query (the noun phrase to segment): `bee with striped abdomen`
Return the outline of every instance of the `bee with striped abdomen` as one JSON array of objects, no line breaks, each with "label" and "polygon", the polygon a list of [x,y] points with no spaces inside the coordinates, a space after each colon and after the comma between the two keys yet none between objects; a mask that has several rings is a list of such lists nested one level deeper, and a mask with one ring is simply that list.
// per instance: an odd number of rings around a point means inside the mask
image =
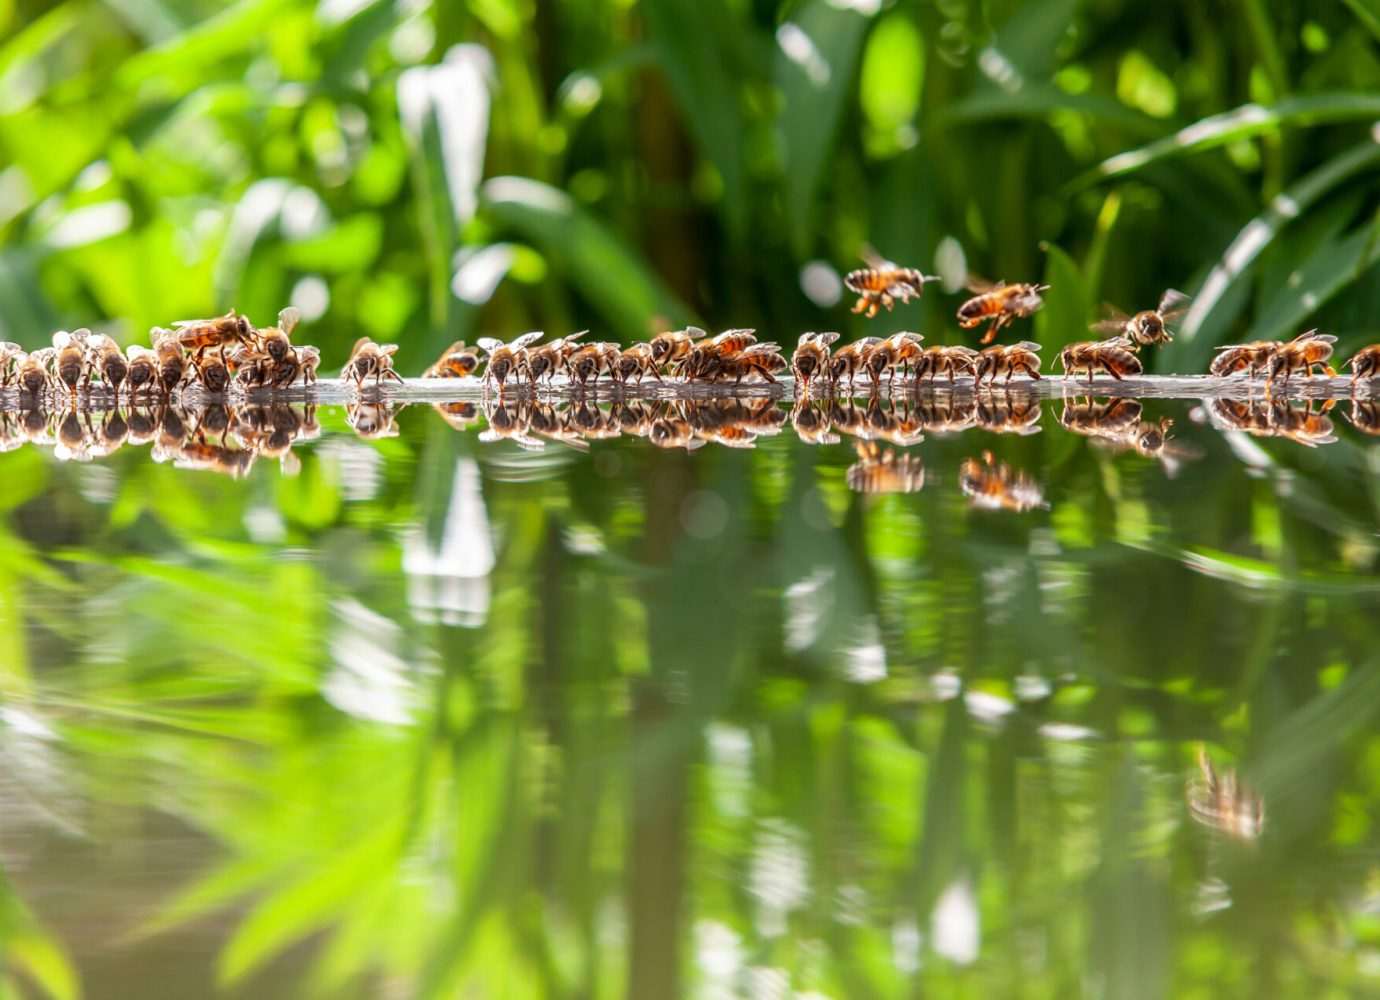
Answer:
[{"label": "bee with striped abdomen", "polygon": [[1039,310],[1043,305],[1042,293],[1048,290],[1048,285],[1028,283],[1016,284],[992,283],[971,275],[966,287],[976,295],[960,305],[957,315],[961,328],[970,329],[990,320],[991,325],[979,343],[984,345],[992,343],[1000,329],[1018,318],[1024,318]]},{"label": "bee with striped abdomen", "polygon": [[845,286],[860,297],[852,312],[865,314],[868,318],[874,317],[882,306],[890,312],[896,302],[906,303],[912,298],[920,298],[925,283],[938,280],[939,277],[926,275],[914,268],[902,267],[883,258],[870,248],[865,248],[862,255],[867,267],[849,272],[844,279]]},{"label": "bee with striped abdomen", "polygon": [[1082,342],[1068,345],[1061,351],[1060,360],[1066,378],[1079,374],[1087,374],[1089,383],[1093,382],[1095,375],[1100,371],[1112,376],[1115,380],[1120,381],[1129,376],[1139,376],[1143,370],[1139,359],[1131,350],[1131,342],[1125,338],[1114,338],[1109,340],[1094,342]]},{"label": "bee with striped abdomen", "polygon": [[1091,329],[1106,336],[1124,336],[1137,347],[1160,345],[1173,341],[1173,337],[1169,325],[1178,321],[1186,312],[1190,301],[1188,296],[1174,289],[1168,289],[1162,295],[1156,309],[1141,311],[1133,316],[1129,316],[1108,302],[1103,305],[1104,318],[1092,325]]}]

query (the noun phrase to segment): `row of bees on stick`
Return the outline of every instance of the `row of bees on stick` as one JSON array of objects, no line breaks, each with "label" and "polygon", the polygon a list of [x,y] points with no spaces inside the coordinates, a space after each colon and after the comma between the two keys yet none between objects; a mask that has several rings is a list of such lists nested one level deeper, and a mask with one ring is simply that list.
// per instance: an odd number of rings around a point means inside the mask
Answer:
[{"label": "row of bees on stick", "polygon": [[[110,336],[83,329],[54,333],[51,346],[27,353],[17,343],[0,343],[0,388],[15,387],[35,398],[49,391],[64,393],[74,400],[96,381],[118,399],[123,392],[131,401],[159,395],[165,400],[194,383],[211,393],[225,393],[233,387],[276,390],[315,384],[321,353],[315,346],[292,344],[291,335],[301,318],[298,309],[289,306],[280,312],[275,326],[258,328],[233,310],[213,319],[180,321],[171,328],[155,327],[150,334],[150,346],[132,345],[124,352]],[[377,383],[386,377],[402,381],[393,369],[392,358],[398,345],[380,345],[365,337],[357,342],[342,374],[358,386],[370,377]]]}]

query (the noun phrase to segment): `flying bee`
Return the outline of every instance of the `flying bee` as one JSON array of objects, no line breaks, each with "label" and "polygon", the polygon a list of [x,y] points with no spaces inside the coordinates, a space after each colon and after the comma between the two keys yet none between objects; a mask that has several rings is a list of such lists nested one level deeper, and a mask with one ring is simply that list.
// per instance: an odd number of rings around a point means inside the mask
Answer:
[{"label": "flying bee", "polygon": [[724,358],[737,354],[756,344],[755,330],[747,329],[733,329],[712,337],[704,338],[695,342],[681,362],[680,373],[689,380],[701,379],[712,380],[719,374],[719,365]]},{"label": "flying bee", "polygon": [[582,388],[591,380],[597,380],[600,374],[607,372],[612,374],[616,370],[620,356],[619,344],[600,342],[582,345],[570,355],[566,363],[569,367],[571,378],[579,383]]},{"label": "flying bee", "polygon": [[103,334],[92,334],[87,337],[87,370],[96,372],[117,396],[121,386],[128,377],[128,362],[118,346],[112,338]]},{"label": "flying bee", "polygon": [[882,306],[890,312],[896,302],[906,303],[921,296],[925,282],[940,280],[935,276],[925,275],[917,269],[903,267],[882,258],[870,248],[864,248],[862,256],[868,267],[850,272],[844,278],[845,286],[860,297],[852,312],[865,314],[867,318],[873,318]]},{"label": "flying bee", "polygon": [[892,382],[898,369],[905,375],[921,353],[920,342],[924,339],[922,334],[910,332],[898,332],[875,345],[869,353],[865,361],[865,368],[874,386],[879,386],[882,372],[889,372]]},{"label": "flying bee", "polygon": [[922,489],[925,481],[925,470],[920,456],[900,453],[891,448],[882,448],[876,441],[856,441],[855,447],[859,460],[846,470],[845,478],[848,488],[855,492],[872,494],[913,493]]},{"label": "flying bee", "polygon": [[636,376],[636,384],[640,384],[645,374],[651,374],[658,382],[662,381],[652,354],[651,344],[645,343],[637,343],[623,350],[618,359],[616,373],[618,380],[626,384]]},{"label": "flying bee", "polygon": [[393,356],[399,348],[397,344],[378,345],[366,336],[358,340],[353,348],[349,359],[342,371],[342,378],[349,378],[355,381],[357,388],[362,387],[363,380],[370,375],[374,375],[376,387],[380,384],[383,377],[389,377],[400,383],[404,381],[393,369]]},{"label": "flying bee", "polygon": [[1087,374],[1089,383],[1092,383],[1097,372],[1102,371],[1119,381],[1129,376],[1137,376],[1143,372],[1139,358],[1131,350],[1131,342],[1125,338],[1114,338],[1109,340],[1094,342],[1082,342],[1068,345],[1061,351],[1060,362],[1066,378],[1076,374]]},{"label": "flying bee", "polygon": [[1048,290],[1048,285],[1028,283],[1016,284],[992,283],[971,275],[966,287],[976,295],[960,305],[957,314],[960,326],[965,329],[973,328],[990,319],[991,324],[979,343],[984,345],[992,343],[1000,329],[1018,318],[1024,318],[1039,310],[1043,304],[1041,293]]},{"label": "flying bee", "polygon": [[1265,810],[1261,797],[1246,786],[1240,785],[1234,768],[1225,768],[1219,772],[1208,756],[1205,748],[1201,743],[1197,749],[1198,778],[1187,781],[1186,799],[1189,815],[1197,822],[1235,838],[1248,841],[1257,839],[1262,833],[1265,825]]},{"label": "flying bee", "polygon": [[881,338],[867,337],[844,346],[835,351],[830,358],[828,375],[831,386],[835,387],[846,375],[851,389],[857,374],[865,369],[867,359],[874,347],[881,342]]},{"label": "flying bee", "polygon": [[17,368],[22,358],[26,359],[27,355],[19,344],[11,342],[0,342],[0,388],[7,388],[12,385]]},{"label": "flying bee", "polygon": [[1280,344],[1274,341],[1256,341],[1245,344],[1220,346],[1215,348],[1219,353],[1210,364],[1209,370],[1211,375],[1224,378],[1245,371],[1252,379],[1267,369],[1274,354]]},{"label": "flying bee", "polygon": [[569,359],[580,346],[576,342],[589,331],[581,331],[557,339],[547,344],[521,350],[518,355],[517,376],[520,380],[524,374],[528,377],[534,389],[540,379],[545,378],[549,380],[556,375],[564,373],[569,374]]},{"label": "flying bee", "polygon": [[916,367],[916,380],[928,376],[930,383],[943,373],[951,384],[959,374],[975,375],[977,370],[975,364],[979,356],[977,351],[964,345],[935,345],[924,350],[918,360]]},{"label": "flying bee", "polygon": [[245,346],[251,346],[254,330],[246,317],[237,315],[233,309],[223,316],[212,319],[181,321],[174,324],[173,337],[182,348],[195,353],[199,359],[210,347],[221,347],[234,341]]},{"label": "flying bee", "polygon": [[478,367],[480,359],[477,349],[468,347],[463,340],[456,342],[446,349],[434,364],[423,373],[423,378],[459,378],[471,375]]},{"label": "flying bee", "polygon": [[680,331],[664,332],[654,337],[650,343],[653,360],[657,365],[668,366],[682,361],[690,351],[695,341],[707,338],[705,330],[692,326]]},{"label": "flying bee", "polygon": [[277,363],[282,363],[293,350],[290,340],[290,335],[300,321],[300,311],[294,306],[288,306],[279,312],[277,326],[257,331],[257,337],[260,348],[268,354]]},{"label": "flying bee", "polygon": [[1108,302],[1103,305],[1104,318],[1090,327],[1093,331],[1108,336],[1124,336],[1132,342],[1135,348],[1165,344],[1174,340],[1169,325],[1178,321],[1188,311],[1189,297],[1174,289],[1168,289],[1162,295],[1156,309],[1141,311],[1133,316],[1129,316]]},{"label": "flying bee", "polygon": [[53,347],[56,352],[53,364],[54,369],[61,383],[65,384],[74,398],[83,381],[89,383],[90,369],[88,361],[86,340],[91,331],[82,329],[70,333],[63,331],[54,334],[52,339]]},{"label": "flying bee", "polygon": [[827,374],[831,345],[838,340],[840,335],[834,331],[821,333],[807,332],[800,337],[791,362],[791,369],[795,378],[802,386],[804,392],[808,393],[809,384],[814,377]]},{"label": "flying bee", "polygon": [[166,397],[186,381],[189,373],[186,355],[178,337],[174,336],[165,336],[158,339],[154,344],[153,350],[157,361],[157,380]]},{"label": "flying bee", "polygon": [[481,338],[478,342],[480,348],[486,351],[489,355],[484,377],[485,384],[495,380],[501,389],[510,374],[518,374],[523,356],[522,352],[530,344],[541,338],[543,334],[539,331],[526,333],[507,344],[494,338]]},{"label": "flying bee", "polygon": [[991,451],[983,451],[980,459],[972,458],[965,459],[960,468],[959,480],[961,492],[968,497],[972,508],[982,510],[1001,510],[1019,513],[1047,506],[1041,487],[1023,471],[1013,471],[1008,464],[996,461]]},{"label": "flying bee", "polygon": [[1267,371],[1267,386],[1272,384],[1276,377],[1282,376],[1286,384],[1293,373],[1302,372],[1305,377],[1311,377],[1315,366],[1321,368],[1326,375],[1335,377],[1336,371],[1326,363],[1333,354],[1336,336],[1319,334],[1316,329],[1302,333],[1290,341],[1278,347],[1271,358]]},{"label": "flying bee", "polygon": [[756,375],[771,383],[777,383],[773,373],[786,369],[787,363],[779,352],[779,345],[772,343],[752,344],[741,352],[725,357],[717,358],[715,374],[725,380],[732,378],[735,384],[741,383],[744,377]]},{"label": "flying bee", "polygon": [[155,383],[157,375],[157,356],[153,351],[140,345],[133,345],[129,348],[127,378],[131,398],[142,389]]},{"label": "flying bee", "polygon": [[1016,374],[1024,373],[1034,380],[1040,380],[1039,368],[1041,360],[1038,354],[1042,346],[1029,340],[1012,345],[994,345],[983,350],[977,361],[975,379],[975,385],[985,378],[990,382],[1003,375],[1006,383]]}]

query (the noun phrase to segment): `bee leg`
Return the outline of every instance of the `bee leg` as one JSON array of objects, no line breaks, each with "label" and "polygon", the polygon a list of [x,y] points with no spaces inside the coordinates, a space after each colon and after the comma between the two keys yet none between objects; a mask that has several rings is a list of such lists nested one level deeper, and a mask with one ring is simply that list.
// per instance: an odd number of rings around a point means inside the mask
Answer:
[{"label": "bee leg", "polygon": [[759,369],[759,373],[770,383],[775,384],[779,381],[768,372],[764,369]]}]

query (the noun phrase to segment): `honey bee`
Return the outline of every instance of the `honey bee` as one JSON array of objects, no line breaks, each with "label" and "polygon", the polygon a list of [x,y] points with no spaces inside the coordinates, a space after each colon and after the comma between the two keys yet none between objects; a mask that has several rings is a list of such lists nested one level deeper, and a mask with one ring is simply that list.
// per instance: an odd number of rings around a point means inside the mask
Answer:
[{"label": "honey bee", "polygon": [[535,451],[544,449],[545,443],[529,435],[531,407],[524,401],[505,400],[501,395],[496,401],[486,397],[483,406],[487,427],[479,436],[479,440],[486,443],[509,439],[525,450]]},{"label": "honey bee", "polygon": [[569,374],[569,359],[580,346],[576,342],[589,331],[580,331],[555,340],[547,344],[521,350],[518,356],[518,379],[526,374],[534,388],[541,378],[549,379],[562,372]]},{"label": "honey bee", "polygon": [[1005,463],[996,461],[991,451],[983,451],[980,459],[966,458],[961,465],[959,479],[961,492],[970,499],[972,508],[983,510],[1002,510],[1019,513],[1047,506],[1041,487],[1023,471],[1014,471]]},{"label": "honey bee", "polygon": [[704,338],[695,342],[681,362],[680,373],[688,380],[712,380],[720,374],[720,365],[725,358],[742,352],[756,343],[755,331],[748,329],[733,329],[713,337]]},{"label": "honey bee", "polygon": [[600,374],[607,372],[611,374],[615,372],[620,358],[620,345],[604,342],[582,345],[572,353],[566,362],[572,379],[582,387],[586,386],[590,380],[597,380]]},{"label": "honey bee", "polygon": [[1269,434],[1286,438],[1308,447],[1316,447],[1320,445],[1335,443],[1338,439],[1334,433],[1334,425],[1327,413],[1335,404],[1335,399],[1322,402],[1318,410],[1314,410],[1312,401],[1306,401],[1300,406],[1291,405],[1287,400],[1280,399],[1268,403],[1268,422]]},{"label": "honey bee", "polygon": [[807,396],[802,395],[796,399],[790,417],[793,429],[802,442],[813,445],[834,444],[841,440],[838,435],[833,433],[826,406],[811,401]]},{"label": "honey bee", "polygon": [[267,353],[277,364],[281,364],[293,351],[290,341],[290,335],[300,321],[300,312],[295,306],[288,306],[279,312],[277,326],[264,329],[257,332],[257,337],[260,349]]},{"label": "honey bee", "polygon": [[1186,798],[1189,815],[1197,822],[1232,837],[1248,841],[1257,839],[1263,833],[1265,822],[1265,810],[1261,797],[1246,786],[1240,785],[1234,767],[1218,771],[1208,756],[1205,747],[1200,744],[1197,749],[1198,778],[1187,781]]},{"label": "honey bee", "polygon": [[904,413],[903,425],[908,432],[924,431],[931,434],[946,435],[960,433],[972,427],[977,415],[977,402],[972,394],[953,392],[941,388],[917,395]]},{"label": "honey bee", "polygon": [[128,368],[127,379],[131,398],[140,391],[155,384],[157,375],[157,356],[153,351],[140,345],[132,345],[128,352]]},{"label": "honey bee", "polygon": [[707,444],[704,438],[696,436],[695,430],[684,416],[674,409],[668,408],[650,424],[647,435],[647,440],[656,447],[667,450],[681,448],[691,452]]},{"label": "honey bee", "polygon": [[478,345],[489,354],[484,377],[485,385],[494,380],[502,388],[510,374],[518,375],[523,357],[523,350],[530,344],[541,338],[543,334],[539,331],[526,333],[507,344],[495,338],[479,338]]},{"label": "honey bee", "polygon": [[190,373],[185,352],[176,337],[163,337],[155,342],[153,349],[157,360],[157,380],[163,391],[165,398],[187,381]]},{"label": "honey bee", "polygon": [[320,355],[319,349],[313,346],[303,346],[292,351],[273,367],[272,376],[272,388],[289,388],[300,379],[303,387],[315,384]]},{"label": "honey bee", "polygon": [[918,357],[915,370],[917,381],[928,376],[929,382],[934,382],[939,375],[945,375],[951,384],[959,374],[975,375],[975,363],[979,353],[975,349],[962,345],[934,345],[924,350]]},{"label": "honey bee", "polygon": [[997,387],[988,382],[977,396],[974,422],[984,430],[994,433],[1026,436],[1041,432],[1042,409],[1039,395],[1025,387]]},{"label": "honey bee", "polygon": [[706,339],[707,335],[704,330],[692,326],[680,331],[667,332],[659,334],[650,341],[650,348],[654,362],[658,365],[667,366],[680,362],[688,355],[696,340]]},{"label": "honey bee", "polygon": [[1320,334],[1315,330],[1308,331],[1281,345],[1274,351],[1267,369],[1267,386],[1272,384],[1281,374],[1286,385],[1292,373],[1302,372],[1305,377],[1311,377],[1315,366],[1321,368],[1326,375],[1335,377],[1336,371],[1326,363],[1333,353],[1336,336]]},{"label": "honey bee", "polygon": [[652,423],[659,412],[661,407],[642,399],[632,398],[628,399],[615,400],[610,411],[610,420],[616,423],[623,434],[641,438],[649,436]]},{"label": "honey bee", "polygon": [[1143,406],[1139,400],[1124,398],[1114,398],[1101,402],[1090,399],[1065,399],[1060,420],[1065,429],[1082,435],[1118,438],[1128,433],[1140,423],[1143,413]]},{"label": "honey bee", "polygon": [[181,348],[196,353],[198,360],[209,347],[221,347],[231,342],[236,342],[245,346],[251,346],[254,331],[246,316],[237,316],[233,309],[223,316],[212,319],[180,321],[174,324],[175,330],[171,332],[171,337]]},{"label": "honey bee", "polygon": [[846,376],[851,388],[858,373],[865,369],[867,359],[874,347],[882,342],[880,337],[866,337],[840,348],[833,353],[829,361],[829,381],[834,388]]},{"label": "honey bee", "polygon": [[791,369],[794,377],[802,386],[804,392],[808,393],[810,381],[817,376],[827,374],[830,352],[830,346],[838,340],[840,335],[835,332],[808,332],[801,335],[791,361]]},{"label": "honey bee", "polygon": [[237,381],[248,391],[266,386],[272,381],[277,366],[266,352],[256,349],[241,349],[234,351],[226,362],[227,370],[233,373]]},{"label": "honey bee", "polygon": [[875,344],[865,360],[865,368],[874,386],[879,386],[882,372],[890,372],[892,382],[898,369],[904,374],[908,373],[910,367],[920,355],[921,351],[919,345],[923,338],[922,334],[910,332],[899,332]]},{"label": "honey bee", "polygon": [[636,376],[636,384],[640,384],[645,374],[651,374],[658,382],[662,381],[652,354],[652,349],[650,343],[637,343],[623,350],[617,363],[616,374],[617,379],[626,384]]},{"label": "honey bee", "polygon": [[49,366],[56,356],[56,349],[49,347],[14,358],[17,364],[16,379],[21,389],[31,396],[37,396],[50,382]]},{"label": "honey bee", "polygon": [[17,367],[21,358],[28,357],[19,344],[11,342],[0,342],[0,388],[9,388],[13,383]]},{"label": "honey bee", "polygon": [[1223,378],[1244,372],[1253,379],[1266,369],[1275,349],[1280,345],[1274,341],[1256,341],[1245,344],[1220,346],[1213,348],[1219,353],[1210,364],[1209,371],[1212,376]]},{"label": "honey bee", "polygon": [[370,375],[374,375],[376,387],[380,384],[383,377],[389,377],[400,383],[404,381],[393,369],[393,356],[399,348],[397,344],[377,345],[368,336],[358,339],[352,350],[349,360],[342,371],[342,378],[354,379],[357,388],[362,387],[363,380]]},{"label": "honey bee", "polygon": [[1090,327],[1094,332],[1109,336],[1123,336],[1130,340],[1136,347],[1160,345],[1174,340],[1168,324],[1177,322],[1186,313],[1190,300],[1185,294],[1173,289],[1168,289],[1162,295],[1156,309],[1141,311],[1133,316],[1129,316],[1108,302],[1103,305],[1104,318]]},{"label": "honey bee", "polygon": [[1013,375],[1024,372],[1033,380],[1040,380],[1039,368],[1041,360],[1038,354],[1042,346],[1029,340],[1012,345],[997,345],[984,349],[978,358],[974,380],[976,385],[985,378],[990,382],[1004,374],[1004,381],[1009,383]]},{"label": "honey bee", "polygon": [[845,286],[860,297],[852,312],[856,314],[864,312],[867,318],[874,318],[881,306],[891,311],[895,302],[908,303],[911,298],[920,298],[925,282],[940,280],[935,276],[925,275],[917,269],[903,267],[882,258],[869,248],[865,248],[862,255],[867,267],[849,272],[844,279]]},{"label": "honey bee", "polygon": [[[1351,392],[1357,391],[1357,382],[1363,379],[1371,379],[1380,374],[1380,343],[1373,343],[1367,348],[1363,348],[1351,356],[1351,360],[1347,362],[1347,367],[1351,369]],[[3,348],[14,348],[14,343],[8,343],[0,346],[0,357],[4,357]]]},{"label": "honey bee", "polygon": [[855,447],[859,460],[845,471],[845,481],[851,491],[868,494],[913,493],[922,489],[925,481],[925,470],[920,456],[899,453],[890,448],[883,448],[874,441],[857,441]]},{"label": "honey bee", "polygon": [[773,374],[786,368],[788,364],[779,352],[779,346],[774,343],[752,344],[741,352],[728,356],[720,356],[711,362],[711,372],[724,380],[733,379],[735,385],[741,382],[745,377],[758,376],[773,384],[777,382]]},{"label": "honey bee", "polygon": [[1066,378],[1085,372],[1091,385],[1097,372],[1102,371],[1121,381],[1128,376],[1137,376],[1143,372],[1139,358],[1131,350],[1131,342],[1124,337],[1096,342],[1082,342],[1068,345],[1061,351],[1060,362]]},{"label": "honey bee", "polygon": [[467,346],[462,339],[445,350],[437,361],[423,373],[423,378],[459,378],[471,375],[478,367],[480,360],[477,350]]},{"label": "honey bee", "polygon": [[91,332],[85,328],[72,332],[60,331],[53,335],[52,342],[56,353],[53,366],[60,382],[67,386],[74,399],[79,388],[89,384],[90,366],[88,362],[86,341]]},{"label": "honey bee", "polygon": [[971,275],[967,286],[975,295],[960,306],[957,313],[960,326],[965,329],[973,328],[990,319],[991,324],[979,343],[984,345],[992,343],[1000,329],[1018,318],[1024,318],[1039,310],[1043,304],[1041,293],[1048,290],[1049,285],[1026,283],[1018,284],[992,283]]},{"label": "honey bee", "polygon": [[193,355],[191,363],[197,379],[205,389],[213,393],[223,393],[231,381],[231,372],[224,356],[223,348],[218,348],[213,351],[207,351],[199,356]]},{"label": "honey bee", "polygon": [[87,337],[87,362],[88,372],[96,372],[117,396],[121,386],[128,377],[128,363],[125,357],[113,339],[103,334],[92,334]]}]

